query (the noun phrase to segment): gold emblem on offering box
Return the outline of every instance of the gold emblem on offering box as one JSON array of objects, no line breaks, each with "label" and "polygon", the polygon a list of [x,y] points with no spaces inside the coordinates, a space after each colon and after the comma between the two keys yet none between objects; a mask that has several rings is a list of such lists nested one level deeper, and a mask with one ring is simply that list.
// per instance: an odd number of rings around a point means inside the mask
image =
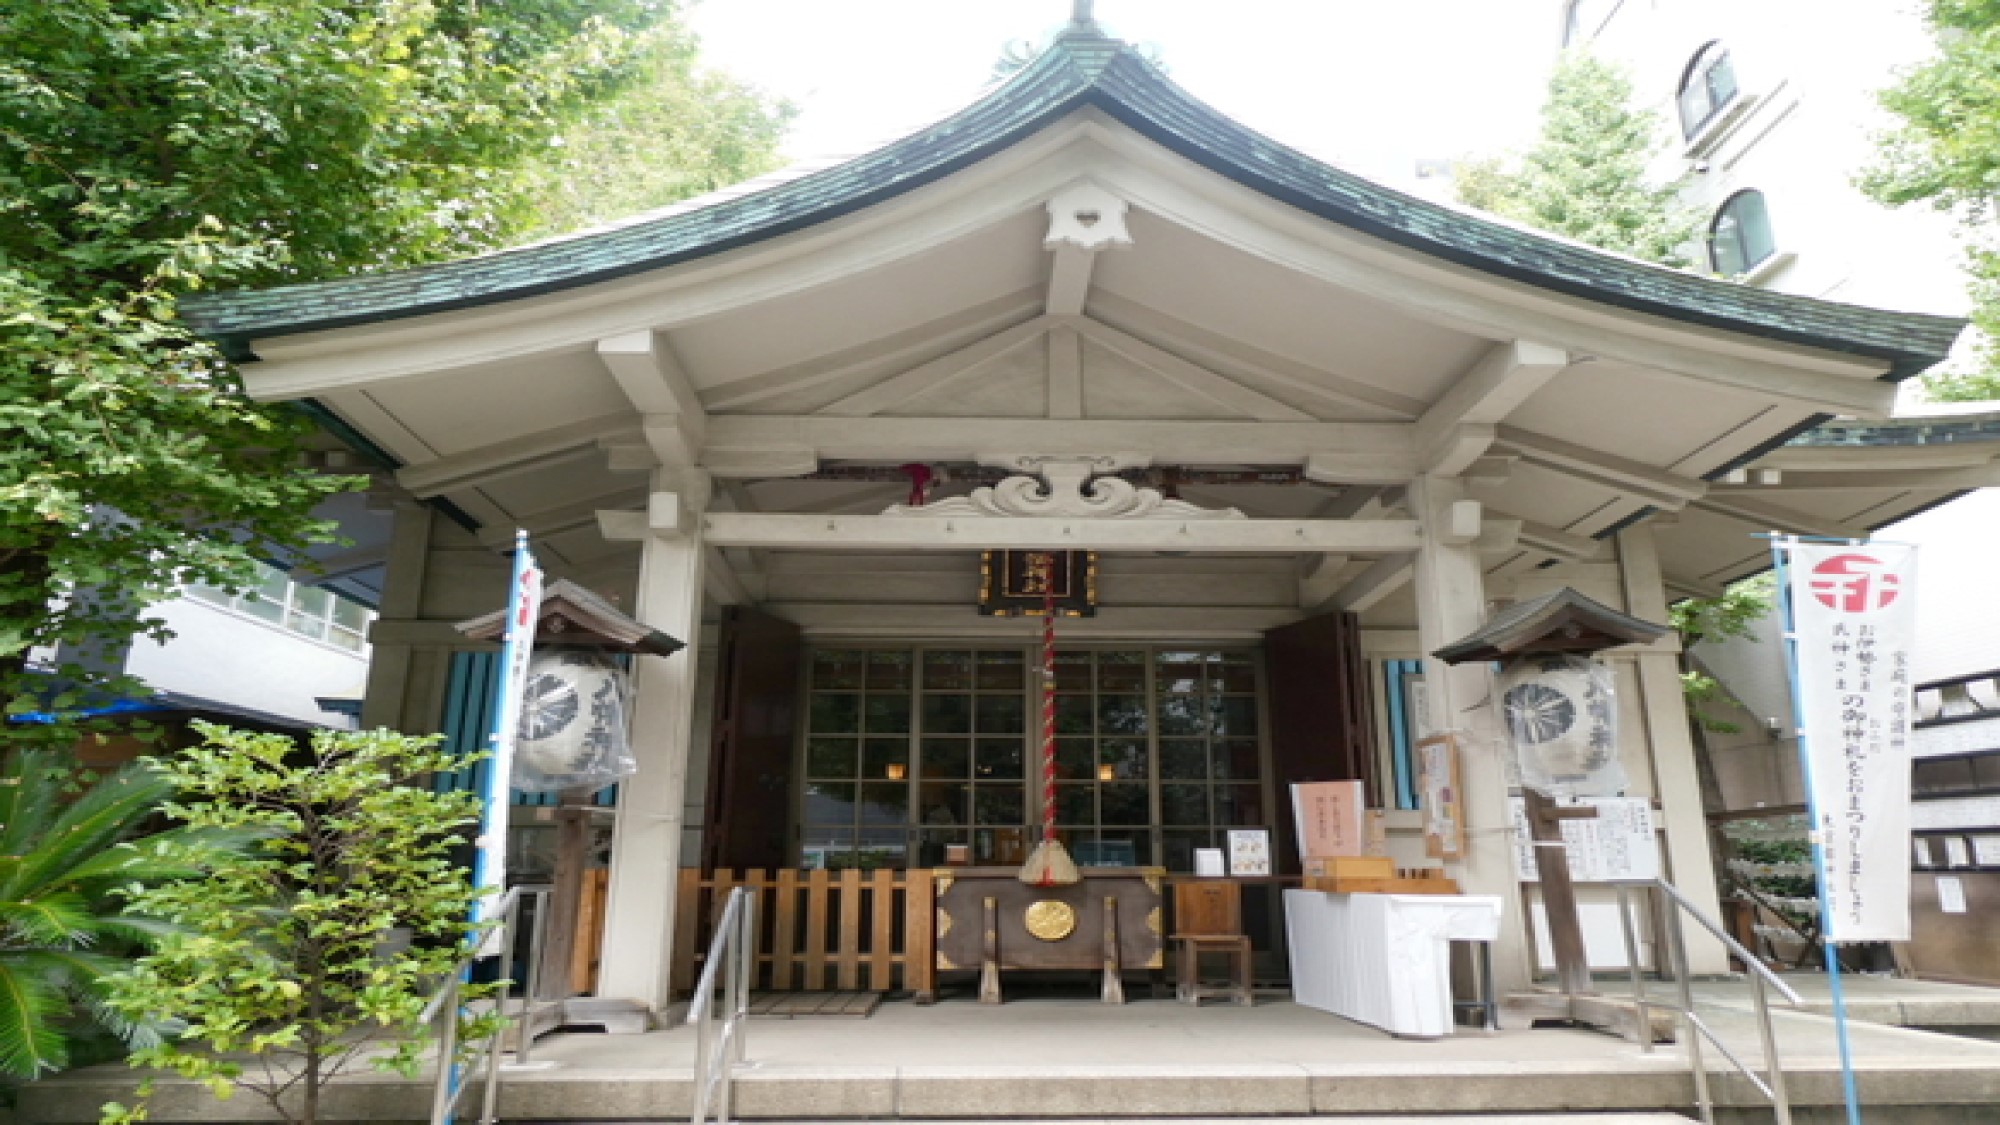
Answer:
[{"label": "gold emblem on offering box", "polygon": [[1040,940],[1048,942],[1061,941],[1075,931],[1077,919],[1074,908],[1063,902],[1052,900],[1041,900],[1027,906],[1024,915],[1024,926],[1031,935]]}]

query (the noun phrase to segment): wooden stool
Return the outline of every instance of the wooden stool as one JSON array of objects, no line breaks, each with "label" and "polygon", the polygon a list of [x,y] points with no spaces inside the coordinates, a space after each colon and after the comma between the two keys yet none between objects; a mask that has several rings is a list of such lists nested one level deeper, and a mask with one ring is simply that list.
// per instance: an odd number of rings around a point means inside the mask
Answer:
[{"label": "wooden stool", "polygon": [[[1241,887],[1234,882],[1201,880],[1175,882],[1175,916],[1178,969],[1177,998],[1184,1003],[1199,1005],[1204,998],[1229,998],[1244,1006],[1253,1006],[1252,977],[1253,946],[1250,938],[1241,931]],[[1203,953],[1223,953],[1229,957],[1229,983],[1219,986],[1203,985],[1199,962]]]}]

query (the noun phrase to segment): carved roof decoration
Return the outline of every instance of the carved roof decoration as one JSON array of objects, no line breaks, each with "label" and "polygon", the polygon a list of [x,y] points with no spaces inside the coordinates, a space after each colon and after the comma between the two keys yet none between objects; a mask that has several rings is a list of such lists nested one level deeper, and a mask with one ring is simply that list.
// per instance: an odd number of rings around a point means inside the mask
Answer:
[{"label": "carved roof decoration", "polygon": [[881,513],[886,516],[909,517],[1000,518],[1041,517],[1140,520],[1239,520],[1247,517],[1236,508],[1209,509],[1166,496],[1158,489],[1137,486],[1119,477],[1106,475],[1126,466],[1121,458],[1109,456],[1088,458],[1026,457],[1012,459],[1015,466],[1040,475],[1012,475],[992,486],[980,486],[967,496],[945,499],[921,505],[895,504]]},{"label": "carved roof decoration", "polygon": [[872,153],[749,193],[723,193],[710,205],[680,207],[654,217],[439,265],[267,289],[192,296],[182,303],[183,315],[196,330],[220,341],[236,360],[254,359],[253,340],[450,311],[552,293],[699,259],[803,230],[903,195],[1004,150],[1079,109],[1093,107],[1172,152],[1275,200],[1373,237],[1501,278],[1663,318],[1883,361],[1892,379],[1906,378],[1943,359],[1964,323],[1956,318],[1877,310],[1774,292],[1612,255],[1403,194],[1301,154],[1237,123],[1183,92],[1130,45],[1108,37],[1086,17],[1063,31],[1033,63],[967,109]]}]

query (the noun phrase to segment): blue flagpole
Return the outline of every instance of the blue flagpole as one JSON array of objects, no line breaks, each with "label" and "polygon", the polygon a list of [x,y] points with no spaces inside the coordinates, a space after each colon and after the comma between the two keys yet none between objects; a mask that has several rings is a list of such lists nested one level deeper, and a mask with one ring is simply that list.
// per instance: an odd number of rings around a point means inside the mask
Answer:
[{"label": "blue flagpole", "polygon": [[1809,820],[1809,838],[1820,895],[1821,918],[1820,935],[1830,987],[1845,1103],[1849,1125],[1861,1125],[1862,1119],[1854,1070],[1837,944],[1829,936],[1833,920],[1827,892],[1832,885],[1827,867],[1823,834],[1798,673],[1797,637],[1787,550],[1797,539],[1774,534],[1771,543],[1781,611],[1787,670],[1793,703],[1794,721]]}]

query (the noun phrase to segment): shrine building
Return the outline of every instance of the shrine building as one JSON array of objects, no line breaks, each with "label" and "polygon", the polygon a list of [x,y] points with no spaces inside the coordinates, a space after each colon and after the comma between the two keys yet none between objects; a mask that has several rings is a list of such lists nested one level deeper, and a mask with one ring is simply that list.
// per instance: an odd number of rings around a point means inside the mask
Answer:
[{"label": "shrine building", "polygon": [[[1030,553],[1055,552],[1066,614],[1058,620],[1059,831],[1081,863],[1185,872],[1231,828],[1270,829],[1280,873],[1295,872],[1289,783],[1361,778],[1399,866],[1425,866],[1412,744],[1426,732],[1454,732],[1462,748],[1466,857],[1444,864],[1465,892],[1500,895],[1506,913],[1493,959],[1503,988],[1536,972],[1487,663],[1445,665],[1432,654],[1481,628],[1494,610],[1567,587],[1644,622],[1768,565],[1767,531],[1849,537],[1952,496],[1993,460],[1993,444],[1880,447],[1801,439],[1832,418],[1886,418],[1901,382],[1941,360],[1962,328],[1958,319],[1841,305],[1648,264],[1396,192],[1287,148],[1200,104],[1130,47],[1080,19],[1025,68],[955,115],[859,158],[777,174],[621,223],[444,265],[190,300],[188,320],[229,349],[255,399],[303,403],[398,486],[363,721],[475,745],[494,657],[454,627],[502,604],[515,528],[527,529],[543,566],[689,648],[633,658],[635,773],[616,786],[597,992],[664,1010],[672,999],[681,870],[930,869],[961,853],[974,864],[1018,864],[1042,824],[1036,675],[1041,623],[1005,603]],[[1656,801],[1666,876],[1696,903],[1717,903],[1697,770],[1671,636],[1610,651],[1628,793]],[[1696,971],[1724,970],[1720,945],[1693,947]]]}]

